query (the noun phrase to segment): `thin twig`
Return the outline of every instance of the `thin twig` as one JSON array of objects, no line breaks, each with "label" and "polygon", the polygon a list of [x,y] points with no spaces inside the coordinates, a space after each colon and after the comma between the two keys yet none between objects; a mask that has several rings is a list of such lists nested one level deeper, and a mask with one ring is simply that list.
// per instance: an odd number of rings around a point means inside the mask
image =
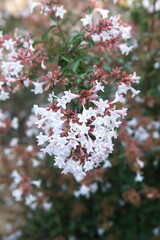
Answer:
[{"label": "thin twig", "polygon": [[57,25],[59,30],[62,35],[63,40],[68,51],[68,45],[65,38],[64,34],[59,23]]}]

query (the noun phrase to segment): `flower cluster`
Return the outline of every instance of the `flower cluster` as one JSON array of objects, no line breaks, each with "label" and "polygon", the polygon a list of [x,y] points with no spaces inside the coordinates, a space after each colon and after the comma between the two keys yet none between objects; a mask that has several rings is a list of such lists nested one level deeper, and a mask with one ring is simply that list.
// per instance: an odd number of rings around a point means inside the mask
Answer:
[{"label": "flower cluster", "polygon": [[1,32],[0,41],[0,56],[1,66],[0,71],[1,69],[0,84],[0,100],[5,100],[9,98],[9,92],[14,92],[25,87],[29,87],[31,85],[35,85],[35,91],[34,89],[35,94],[43,92],[42,87],[43,83],[35,82],[30,80],[30,76],[35,72],[37,67],[43,67],[43,62],[46,58],[43,52],[37,51],[32,47],[34,42],[29,36],[26,38],[22,38],[21,36],[17,36],[14,40],[10,35],[4,35]]},{"label": "flower cluster", "polygon": [[[44,130],[37,137],[38,145],[42,145],[45,144],[45,148],[41,149],[44,153],[55,156],[55,165],[63,169],[63,173],[71,173],[79,180],[83,179],[86,172],[100,165],[108,156],[113,150],[113,139],[117,137],[116,129],[120,126],[122,118],[126,115],[127,108],[116,109],[116,103],[124,101],[124,95],[131,89],[133,97],[140,92],[130,86],[138,77],[134,75],[127,75],[127,80],[124,84],[124,77],[118,84],[118,89],[115,94],[115,97],[112,101],[107,99],[104,100],[98,96],[99,91],[104,91],[104,86],[101,82],[92,79],[93,87],[88,90],[80,90],[75,94],[70,91],[64,91],[64,95],[60,97],[55,96],[53,92],[49,97],[50,105],[45,108],[35,105],[34,108],[37,119],[36,123],[38,128]],[[90,75],[93,79],[95,72]],[[75,107],[79,105],[79,108]]]},{"label": "flower cluster", "polygon": [[[132,0],[127,0],[128,7],[131,8],[137,7],[138,8],[142,7],[146,9],[148,13],[152,13],[160,11],[160,1],[158,0],[154,2],[153,2],[149,0],[143,0],[140,2],[136,2],[136,3]],[[115,2],[116,4],[117,0]]]},{"label": "flower cluster", "polygon": [[[34,42],[29,36],[25,38],[18,36],[14,39],[8,35],[4,35],[1,32],[0,39],[0,60],[1,64],[0,71],[1,69],[0,84],[0,100],[4,101],[9,98],[9,92],[15,93],[17,91],[26,87],[34,86],[34,88],[30,90],[36,94],[41,94],[46,91],[51,87],[56,86],[57,83],[67,84],[68,79],[61,76],[62,74],[61,67],[54,71],[50,71],[45,74],[41,73],[47,69],[44,62],[47,58],[46,53],[42,50],[45,50],[41,43],[35,50],[33,46]],[[32,77],[36,74],[36,78]],[[43,85],[46,87],[43,90]]]},{"label": "flower cluster", "polygon": [[[29,146],[22,145],[19,138],[12,138],[10,142],[8,148],[4,147],[0,154],[1,163],[3,168],[4,173],[5,173],[8,162],[10,166],[8,171],[11,171],[10,178],[4,177],[3,183],[8,184],[11,194],[15,201],[22,202],[28,207],[33,210],[40,207],[46,210],[50,208],[52,204],[48,202],[48,197],[46,193],[42,190],[41,185],[41,180],[31,180],[35,178],[33,175],[37,170],[39,166],[44,164],[44,154],[38,152],[34,145],[27,145]],[[5,161],[5,167],[2,164]],[[7,196],[4,196],[4,199],[7,198]],[[3,184],[2,189],[3,191]]]},{"label": "flower cluster", "polygon": [[159,132],[160,128],[160,123],[157,121],[153,121],[151,118],[147,117],[135,117],[131,119],[133,120],[127,121],[129,122],[123,121],[123,126],[119,132],[119,136],[122,142],[123,147],[124,147],[126,158],[128,161],[128,163],[132,170],[136,172],[136,175],[135,180],[138,181],[142,181],[144,177],[142,175],[142,171],[141,169],[145,167],[147,161],[144,153],[150,150],[151,150],[153,145],[158,146],[158,145],[160,141],[160,136]]},{"label": "flower cluster", "polygon": [[33,196],[33,186],[37,188],[40,188],[41,182],[41,180],[33,180],[33,181],[28,177],[23,177],[19,174],[17,170],[14,170],[11,175],[11,176],[13,180],[11,186],[10,186],[12,194],[16,201],[21,201],[23,200],[25,205],[29,207],[33,210],[37,208],[37,206],[41,206],[43,209],[48,210],[52,205],[52,204],[47,202],[47,199],[43,193],[44,192],[39,191],[35,194]]},{"label": "flower cluster", "polygon": [[44,0],[40,2],[34,2],[31,0],[29,2],[29,8],[31,13],[33,13],[34,8],[38,6],[42,7],[41,8],[41,14],[44,14],[45,16],[49,16],[53,14],[54,14],[56,20],[57,19],[63,19],[64,15],[67,11],[64,9],[63,5],[58,4],[58,1],[54,0]]},{"label": "flower cluster", "polygon": [[101,49],[110,48],[119,48],[122,53],[123,54],[128,55],[129,53],[133,48],[133,46],[129,46],[126,42],[127,40],[131,38],[131,26],[128,25],[122,22],[119,15],[115,16],[109,17],[108,18],[109,10],[102,9],[96,8],[95,11],[96,12],[100,13],[100,18],[97,23],[96,19],[94,22],[94,15],[86,15],[85,18],[82,18],[81,21],[84,27],[83,31],[85,35],[85,39],[92,39],[95,44],[101,47]]},{"label": "flower cluster", "polygon": [[16,117],[15,116],[12,120],[10,117],[8,113],[9,112],[2,112],[1,108],[0,110],[0,135],[5,135],[7,131],[11,128],[16,129],[18,128],[18,118]]}]

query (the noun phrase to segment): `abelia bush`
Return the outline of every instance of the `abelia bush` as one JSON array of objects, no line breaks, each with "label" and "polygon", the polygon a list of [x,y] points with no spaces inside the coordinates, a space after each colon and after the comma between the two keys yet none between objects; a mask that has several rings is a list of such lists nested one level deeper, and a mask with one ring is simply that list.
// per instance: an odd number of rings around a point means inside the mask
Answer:
[{"label": "abelia bush", "polygon": [[[117,138],[116,129],[121,125],[121,120],[126,114],[127,109],[121,106],[117,108],[117,103],[125,103],[125,94],[130,90],[133,97],[140,92],[131,87],[133,83],[137,83],[139,79],[135,74],[128,74],[120,68],[115,68],[110,71],[106,71],[101,63],[95,62],[95,56],[87,55],[78,60],[75,56],[75,51],[79,51],[79,55],[85,51],[90,54],[92,44],[92,49],[101,48],[102,52],[106,47],[110,52],[113,48],[119,48],[123,53],[128,54],[132,46],[128,48],[125,42],[131,37],[131,27],[121,21],[119,16],[108,17],[109,10],[94,9],[99,12],[99,17],[97,23],[93,24],[92,15],[86,15],[86,17],[81,19],[82,25],[81,29],[82,33],[80,41],[70,49],[68,45],[71,40],[70,36],[65,36],[61,28],[61,20],[66,12],[63,6],[58,4],[57,1],[43,1],[40,3],[30,1],[29,4],[31,12],[40,5],[42,14],[49,15],[55,21],[55,25],[51,26],[49,30],[53,27],[58,29],[62,37],[59,47],[63,49],[64,53],[57,53],[57,61],[61,56],[67,61],[68,65],[64,67],[59,65],[56,71],[48,71],[46,64],[52,53],[50,53],[51,47],[46,48],[43,41],[39,41],[39,44],[34,44],[34,40],[29,36],[25,38],[19,35],[14,38],[8,35],[1,34],[1,69],[2,73],[1,78],[1,100],[5,100],[9,98],[9,92],[15,92],[23,88],[33,86],[31,90],[35,94],[41,94],[46,90],[50,104],[47,108],[34,106],[35,113],[38,119],[36,122],[37,127],[43,130],[37,137],[39,145],[48,144],[41,150],[45,153],[54,156],[55,165],[63,169],[63,173],[67,173],[71,172],[77,179],[81,179],[85,176],[85,172],[91,170],[95,167],[99,166],[102,161],[104,161],[113,150],[113,138]],[[110,85],[118,85],[114,96],[111,100],[109,95],[102,100],[100,93]],[[90,65],[87,60],[88,56],[94,66],[92,71],[87,69]],[[85,61],[85,65],[81,71],[77,64],[81,61]],[[58,85],[60,97],[56,96],[53,91]],[[92,40],[91,44],[88,40]]]},{"label": "abelia bush", "polygon": [[[158,117],[152,115],[155,99],[148,97],[149,91],[144,92],[145,79],[153,78],[148,67],[152,64],[155,71],[159,72],[157,44],[151,37],[146,45],[143,37],[135,37],[137,27],[130,21],[125,21],[123,14],[113,15],[117,6],[109,8],[109,4],[101,1],[87,1],[86,5],[80,1],[75,1],[82,10],[75,15],[71,10],[67,1],[50,0],[36,1],[28,0],[28,7],[22,15],[16,16],[15,23],[21,16],[26,23],[22,30],[16,29],[12,34],[6,28],[14,29],[10,24],[0,32],[0,98],[2,109],[0,113],[0,135],[1,139],[0,162],[3,174],[0,173],[1,191],[5,204],[10,214],[10,209],[16,209],[18,216],[24,215],[28,222],[15,223],[6,228],[8,235],[7,239],[21,239],[22,234],[24,239],[76,239],[138,239],[147,240],[148,232],[143,238],[136,224],[133,225],[134,213],[143,225],[146,220],[152,223],[146,231],[158,230],[158,225],[155,220],[147,220],[154,211],[151,207],[154,202],[157,209],[160,192],[151,175],[150,168],[158,172],[159,136],[159,126]],[[150,51],[145,56],[143,52],[151,48],[157,55],[153,58],[154,53],[148,58]],[[23,232],[17,231],[19,226],[28,224],[28,228],[21,228]],[[139,85],[140,77],[136,75],[135,69],[142,75],[141,81]],[[127,8],[135,11],[134,4]],[[147,76],[142,70],[142,66],[148,72]],[[141,95],[137,96],[140,92],[136,88],[136,83],[141,91]],[[131,229],[135,230],[132,238],[130,234]],[[159,86],[153,84],[154,89]]]}]

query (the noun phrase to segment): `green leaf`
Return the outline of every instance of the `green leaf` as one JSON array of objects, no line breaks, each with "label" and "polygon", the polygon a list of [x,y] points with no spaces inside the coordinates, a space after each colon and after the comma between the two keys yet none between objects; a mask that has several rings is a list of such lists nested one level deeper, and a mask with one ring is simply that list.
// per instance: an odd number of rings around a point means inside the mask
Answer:
[{"label": "green leaf", "polygon": [[58,22],[58,20],[55,16],[53,12],[51,15],[52,20],[56,22],[57,24]]},{"label": "green leaf", "polygon": [[30,76],[31,81],[33,79],[39,78],[41,76],[37,74],[34,74]]},{"label": "green leaf", "polygon": [[75,36],[72,38],[72,42],[77,42],[75,43],[80,42],[83,40],[83,33],[79,32],[81,33],[79,33]]},{"label": "green leaf", "polygon": [[124,59],[122,58],[118,58],[115,60],[119,63],[123,63],[124,61]]},{"label": "green leaf", "polygon": [[105,70],[110,71],[113,69],[107,64],[104,64],[103,67]]},{"label": "green leaf", "polygon": [[71,63],[72,59],[69,55],[66,55],[62,56],[62,59],[69,63],[70,61]]},{"label": "green leaf", "polygon": [[33,47],[34,47],[39,44],[43,42],[41,41],[36,41],[33,43]]},{"label": "green leaf", "polygon": [[72,72],[76,72],[79,66],[80,62],[82,59],[82,57],[79,57],[75,59],[71,67],[71,69],[74,71]]},{"label": "green leaf", "polygon": [[86,39],[88,40],[84,40],[88,43],[89,43],[89,44],[93,49],[95,46],[94,41],[91,39]]},{"label": "green leaf", "polygon": [[50,27],[49,28],[42,36],[42,40],[45,41],[43,40],[48,40],[49,36],[48,38],[48,33],[55,27],[57,26],[55,25],[53,25]]}]

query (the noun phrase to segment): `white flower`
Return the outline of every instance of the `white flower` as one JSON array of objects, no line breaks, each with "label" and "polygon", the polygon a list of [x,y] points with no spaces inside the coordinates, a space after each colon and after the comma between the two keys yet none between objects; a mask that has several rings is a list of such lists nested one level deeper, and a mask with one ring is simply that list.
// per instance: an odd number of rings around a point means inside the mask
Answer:
[{"label": "white flower", "polygon": [[47,67],[44,65],[44,63],[43,59],[41,63],[41,67],[44,71]]},{"label": "white flower", "polygon": [[4,101],[8,99],[9,99],[9,93],[2,90],[0,92],[0,100]]},{"label": "white flower", "polygon": [[11,127],[15,129],[18,129],[19,123],[18,122],[18,118],[16,117],[14,117],[11,123]]},{"label": "white flower", "polygon": [[94,100],[90,102],[93,102],[98,108],[99,112],[103,114],[104,110],[109,107],[108,100],[105,100],[105,101],[100,98],[99,101],[94,101]]},{"label": "white flower", "polygon": [[31,152],[35,149],[34,148],[32,145],[28,145],[30,146],[27,146],[26,151]]},{"label": "white flower", "polygon": [[103,19],[108,18],[109,10],[98,8],[94,9],[96,10],[101,14]]},{"label": "white flower", "polygon": [[66,109],[66,106],[68,102],[65,98],[62,97],[62,98],[57,99],[58,104],[57,105],[58,107],[62,107],[62,108]]},{"label": "white flower", "polygon": [[114,101],[111,102],[114,103],[119,102],[124,103],[126,101],[124,97],[122,96],[124,95],[119,95],[117,91],[116,94]]},{"label": "white flower", "polygon": [[108,160],[106,160],[103,165],[103,168],[108,168],[112,167],[112,165],[110,161]]},{"label": "white flower", "polygon": [[96,115],[94,110],[91,108],[90,107],[87,111],[83,105],[83,112],[80,114],[78,114],[79,122],[84,123],[82,122],[86,123],[88,119],[92,118],[91,117]]},{"label": "white flower", "polygon": [[142,4],[147,10],[151,5],[151,4],[149,0],[143,0],[142,3]]},{"label": "white flower", "polygon": [[160,0],[157,0],[155,4],[155,9],[156,11],[160,11]]},{"label": "white flower", "polygon": [[64,91],[65,96],[64,94],[64,96],[69,103],[72,99],[80,97],[78,96],[80,95],[71,93],[70,89],[69,91]]},{"label": "white flower", "polygon": [[4,44],[3,42],[2,46],[5,47],[6,50],[14,50],[14,47],[15,41],[14,41],[11,39],[7,40],[4,40]]},{"label": "white flower", "polygon": [[0,121],[0,128],[5,128],[7,125],[3,122]]},{"label": "white flower", "polygon": [[95,164],[91,161],[87,161],[86,163],[85,161],[84,167],[85,171],[88,171],[93,169],[93,166]]},{"label": "white flower", "polygon": [[24,81],[23,82],[23,83],[25,87],[29,87],[30,81],[28,78]]},{"label": "white flower", "polygon": [[160,67],[160,62],[155,62],[154,64],[154,68],[157,69],[159,69]]},{"label": "white flower", "polygon": [[10,142],[9,146],[12,147],[13,147],[17,146],[19,139],[17,138],[13,138]]},{"label": "white flower", "polygon": [[[98,228],[97,231],[99,236],[103,236],[103,235],[105,231],[106,230],[102,228]],[[115,2],[115,0],[114,0],[114,4]],[[118,0],[116,0],[116,1],[117,1]]]},{"label": "white flower", "polygon": [[74,194],[75,197],[79,197],[80,195],[84,196],[88,198],[90,194],[89,195],[90,190],[89,187],[85,186],[87,185],[82,185],[79,190],[80,191],[75,191]]},{"label": "white flower", "polygon": [[112,110],[111,115],[118,115],[116,114],[121,115],[122,119],[125,115],[126,117],[127,112],[127,108],[125,108],[123,107],[122,109],[113,111]]},{"label": "white flower", "polygon": [[14,76],[14,74],[17,78],[18,76],[18,75],[21,71],[23,67],[23,66],[20,61],[12,62],[6,62],[2,61],[2,63],[1,68],[2,68],[5,75]]},{"label": "white flower", "polygon": [[133,120],[128,121],[128,125],[132,127],[137,127],[135,126],[139,123],[138,122],[136,118],[131,119]]},{"label": "white flower", "polygon": [[135,178],[136,183],[137,182],[142,182],[144,178],[138,171]]},{"label": "white flower", "polygon": [[153,138],[155,139],[159,139],[160,137],[159,132],[158,131],[154,131],[153,134]]},{"label": "white flower", "polygon": [[23,193],[21,189],[20,188],[18,189],[12,190],[12,196],[16,199],[14,200],[18,201],[22,200],[22,195]]},{"label": "white flower", "polygon": [[28,206],[34,202],[36,201],[36,197],[31,194],[28,194],[25,199],[25,204]]},{"label": "white flower", "polygon": [[33,44],[34,42],[31,38],[29,41],[25,41],[23,44],[23,47],[26,48],[30,49],[32,51],[36,50],[33,48]]},{"label": "white flower", "polygon": [[122,37],[125,41],[126,40],[131,38],[131,26],[123,26],[123,24],[120,28],[120,29],[122,33]]},{"label": "white flower", "polygon": [[63,19],[64,15],[67,11],[65,10],[63,6],[58,7],[56,8],[56,12],[55,16],[57,17],[61,17],[59,18]]},{"label": "white flower", "polygon": [[92,25],[92,16],[90,15],[86,15],[85,18],[80,19],[81,23],[82,21],[83,26],[90,25]]},{"label": "white flower", "polygon": [[29,0],[29,4],[28,2],[29,5],[30,13],[33,13],[33,9],[38,6],[41,6],[41,3],[35,2],[34,2],[31,0]]},{"label": "white flower", "polygon": [[38,167],[40,165],[39,161],[33,158],[32,159],[31,158],[33,167]]},{"label": "white flower", "polygon": [[148,139],[150,135],[148,133],[145,129],[146,128],[144,128],[141,126],[135,130],[135,138],[138,140],[136,141],[143,142]]},{"label": "white flower", "polygon": [[142,161],[138,158],[136,159],[138,164],[140,168],[143,168],[144,166],[144,162]]},{"label": "white flower", "polygon": [[23,160],[20,158],[18,158],[17,161],[16,166],[22,166],[23,164]]},{"label": "white flower", "polygon": [[104,31],[102,31],[102,34],[101,32],[100,36],[102,39],[104,43],[106,40],[110,40],[111,38],[108,32]]},{"label": "white flower", "polygon": [[140,90],[137,90],[132,87],[128,88],[130,89],[132,93],[132,97],[134,97],[140,93]]},{"label": "white flower", "polygon": [[44,202],[42,205],[45,211],[46,209],[46,211],[50,209],[51,209],[52,205],[52,203]]},{"label": "white flower", "polygon": [[97,183],[93,183],[89,186],[90,190],[91,193],[95,193],[97,191],[98,187]]},{"label": "white flower", "polygon": [[104,87],[101,82],[96,81],[96,85],[92,88],[95,89],[91,91],[95,92],[102,91],[104,92]]},{"label": "white flower", "polygon": [[95,34],[91,34],[93,35],[91,36],[93,41],[95,42],[99,42],[100,40],[100,34],[99,36],[96,32]]},{"label": "white flower", "polygon": [[64,96],[61,97],[63,98],[58,98],[57,100],[58,104],[57,105],[58,107],[62,107],[62,108],[66,109],[66,104],[70,102],[71,100],[79,97],[79,95],[71,93],[70,89],[69,91],[64,91]]},{"label": "white flower", "polygon": [[127,55],[132,51],[133,47],[134,46],[129,46],[125,43],[123,43],[119,45],[119,48],[123,55]]},{"label": "white flower", "polygon": [[41,184],[41,180],[34,180],[36,181],[31,181],[31,183],[37,187],[38,188],[39,188]]},{"label": "white flower", "polygon": [[79,190],[78,191],[74,191],[74,195],[75,197],[79,197],[81,195],[82,196],[86,196],[84,197],[89,198],[90,197],[90,193],[95,193],[97,191],[98,187],[97,183],[94,183],[88,186],[84,185],[85,184],[81,185],[81,186]]},{"label": "white flower", "polygon": [[53,94],[55,93],[53,92],[49,94],[48,100],[51,104],[53,101],[53,97],[57,97]]},{"label": "white flower", "polygon": [[43,82],[39,83],[41,82],[33,82],[33,84],[35,87],[35,89],[30,90],[35,93],[33,94],[40,94],[44,92],[43,88],[41,87],[45,84]]},{"label": "white flower", "polygon": [[18,172],[16,171],[18,170],[14,170],[11,175],[11,176],[13,179],[15,185],[19,184],[21,182],[22,178]]},{"label": "white flower", "polygon": [[117,93],[120,95],[122,94],[126,94],[128,90],[129,89],[127,85],[123,83],[121,83],[118,87]]},{"label": "white flower", "polygon": [[[160,233],[160,228],[159,227],[155,227],[152,232],[153,232],[154,235],[159,235]],[[152,195],[152,197],[153,197],[153,196]]]},{"label": "white flower", "polygon": [[132,97],[136,97],[134,96],[140,93],[140,91],[135,89],[132,87],[125,85],[127,84],[122,83],[122,84],[118,86],[118,88],[117,92],[119,95],[124,94],[126,94],[128,90],[131,90],[132,94]]},{"label": "white flower", "polygon": [[136,75],[136,73],[135,71],[132,75],[131,80],[132,78],[133,83],[139,83],[140,77]]},{"label": "white flower", "polygon": [[87,127],[85,123],[82,123],[82,125],[78,125],[78,127],[81,133],[84,134],[88,134],[88,132],[90,128],[91,127]]},{"label": "white flower", "polygon": [[42,132],[40,132],[40,134],[36,137],[38,141],[38,145],[41,145],[48,140],[48,137],[47,136],[42,134]]}]

